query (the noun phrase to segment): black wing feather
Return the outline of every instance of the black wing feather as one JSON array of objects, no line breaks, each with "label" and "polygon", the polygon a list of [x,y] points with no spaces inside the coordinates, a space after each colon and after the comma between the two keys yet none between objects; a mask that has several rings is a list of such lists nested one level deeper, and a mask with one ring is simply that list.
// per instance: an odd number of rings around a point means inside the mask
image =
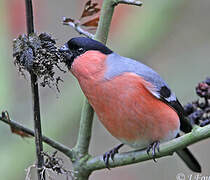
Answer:
[{"label": "black wing feather", "polygon": [[160,100],[161,100],[165,103],[169,105],[171,107],[176,111],[180,119],[180,127],[181,131],[182,131],[186,133],[187,133],[191,132],[192,128],[192,125],[191,124],[185,115],[184,109],[180,102],[179,102],[177,98],[175,101],[169,101],[171,102],[167,101],[164,97],[161,97]]},{"label": "black wing feather", "polygon": [[160,99],[174,109],[177,113],[180,119],[180,128],[183,132],[187,133],[191,131],[192,127],[192,126],[188,120],[187,119],[185,115],[184,109],[183,107],[176,97],[175,97],[172,99],[170,99],[170,96],[172,96],[172,92],[171,92],[170,88],[165,85],[166,86],[162,86],[159,91]]}]

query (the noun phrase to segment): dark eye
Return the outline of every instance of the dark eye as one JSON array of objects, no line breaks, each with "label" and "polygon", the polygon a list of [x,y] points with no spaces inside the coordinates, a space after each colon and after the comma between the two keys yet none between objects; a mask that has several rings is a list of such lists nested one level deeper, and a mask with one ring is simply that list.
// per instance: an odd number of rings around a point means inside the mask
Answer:
[{"label": "dark eye", "polygon": [[84,49],[83,48],[79,48],[78,51],[80,53],[84,52]]}]

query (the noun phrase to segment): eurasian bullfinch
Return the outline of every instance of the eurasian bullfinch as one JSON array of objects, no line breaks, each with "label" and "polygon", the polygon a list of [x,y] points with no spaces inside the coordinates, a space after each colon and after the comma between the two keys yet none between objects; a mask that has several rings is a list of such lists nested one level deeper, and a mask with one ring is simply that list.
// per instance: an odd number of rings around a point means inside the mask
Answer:
[{"label": "eurasian bullfinch", "polygon": [[[60,50],[65,56],[67,66],[72,73],[78,80],[82,90],[96,113],[99,119],[109,132],[123,143],[128,145],[133,148],[142,149],[153,150],[153,156],[155,153],[155,149],[159,150],[159,143],[170,140],[179,136],[180,129],[186,133],[191,132],[192,126],[185,117],[183,108],[172,91],[163,79],[151,68],[139,62],[132,59],[120,56],[101,43],[92,39],[84,37],[76,37],[68,41]],[[201,168],[198,162],[187,148],[176,151],[192,171],[201,172]],[[115,154],[122,145],[122,144],[105,154],[104,159],[107,166],[108,166],[109,157],[113,158]]]}]

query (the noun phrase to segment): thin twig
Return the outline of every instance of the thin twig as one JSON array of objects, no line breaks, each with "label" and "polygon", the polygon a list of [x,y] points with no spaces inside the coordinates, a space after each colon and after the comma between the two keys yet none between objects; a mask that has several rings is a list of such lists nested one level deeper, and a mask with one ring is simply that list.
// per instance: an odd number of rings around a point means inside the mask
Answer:
[{"label": "thin twig", "polygon": [[33,11],[32,0],[25,0],[26,10],[26,16],[27,30],[28,35],[32,34],[33,32],[34,34],[34,28],[33,15]]},{"label": "thin twig", "polygon": [[[156,152],[155,159],[165,156],[171,155],[176,151],[184,148],[199,141],[206,139],[210,137],[210,125],[203,127],[195,127],[192,132],[184,135],[180,137],[167,142],[160,145],[160,152]],[[109,162],[109,167],[116,167],[137,163],[155,158],[151,155],[149,157],[145,149],[141,151],[134,151],[117,154],[115,155],[114,160]],[[86,170],[92,171],[101,169],[106,168],[106,166],[103,159],[103,156],[98,156],[88,160],[85,167],[83,167],[88,169]]]},{"label": "thin twig", "polygon": [[[54,140],[43,135],[42,138],[43,142],[44,142],[50,146],[63,153],[71,159],[73,158],[73,150],[62,144]],[[14,129],[19,130],[29,135],[34,136],[34,131],[26,127],[15,121],[10,119],[9,122],[7,119],[3,118],[0,115],[0,121],[1,121],[9,125],[14,128]]]},{"label": "thin twig", "polygon": [[115,5],[122,4],[133,5],[137,6],[141,6],[144,4],[140,1],[132,0],[116,0],[114,4]]},{"label": "thin twig", "polygon": [[[72,22],[63,22],[64,26],[65,25],[71,26],[74,30],[75,29],[77,33],[78,31],[78,33],[83,35],[89,38],[93,38],[94,36],[94,35],[90,33],[87,31],[86,31],[79,26],[79,25]],[[65,17],[64,16],[63,21],[65,21]]]},{"label": "thin twig", "polygon": [[[35,138],[36,149],[37,159],[37,164],[38,178],[39,180],[43,179],[41,176],[44,160],[42,153],[43,149],[42,139],[41,122],[40,112],[39,97],[39,92],[37,80],[37,76],[31,71],[30,73],[31,77],[31,82],[32,96],[33,108],[34,120]],[[27,28],[27,32],[28,36],[33,33],[34,33],[33,13],[33,11],[32,0],[25,0],[26,8],[26,16]]]}]

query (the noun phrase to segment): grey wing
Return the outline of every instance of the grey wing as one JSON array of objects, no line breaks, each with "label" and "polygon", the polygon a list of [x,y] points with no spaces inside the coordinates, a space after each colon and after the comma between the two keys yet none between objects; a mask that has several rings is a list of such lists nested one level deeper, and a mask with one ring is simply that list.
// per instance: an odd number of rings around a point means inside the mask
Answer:
[{"label": "grey wing", "polygon": [[147,81],[154,85],[155,89],[153,87],[152,89],[148,87],[147,88],[154,96],[170,106],[171,107],[176,111],[180,119],[181,125],[180,129],[186,133],[191,131],[192,127],[191,125],[185,116],[184,110],[182,106],[178,100],[175,95],[170,89],[166,82],[160,77],[160,75],[151,68],[139,62],[129,58],[123,57],[115,53],[113,53],[108,56],[106,61],[107,65],[107,70],[105,74],[105,78],[107,79],[111,79],[111,78],[119,75],[125,72],[130,72],[135,73],[140,76],[144,78]]}]

